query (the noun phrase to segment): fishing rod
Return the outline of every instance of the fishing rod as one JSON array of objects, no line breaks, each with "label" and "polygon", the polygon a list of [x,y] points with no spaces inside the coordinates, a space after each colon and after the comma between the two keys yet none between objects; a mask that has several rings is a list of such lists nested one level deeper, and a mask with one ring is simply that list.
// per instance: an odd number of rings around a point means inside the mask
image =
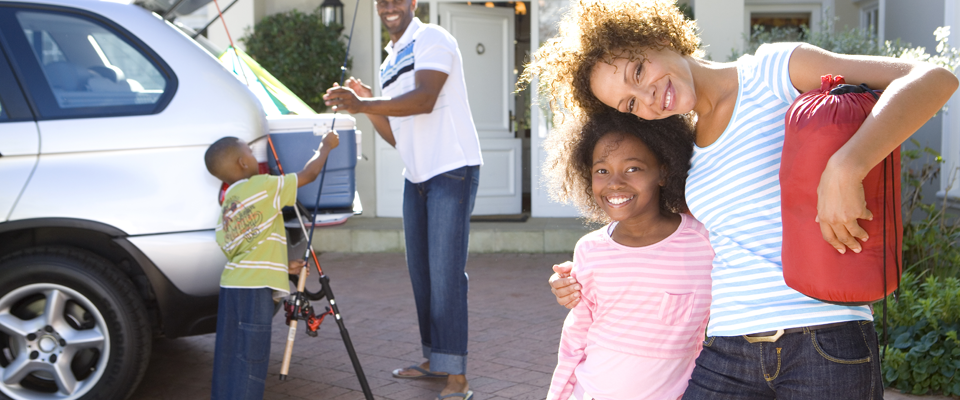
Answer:
[{"label": "fishing rod", "polygon": [[[373,400],[373,396],[366,379],[348,332],[343,321],[334,296],[329,284],[329,278],[324,274],[313,249],[312,244],[326,170],[325,164],[321,172],[313,214],[313,220],[308,234],[297,205],[293,206],[301,229],[307,236],[307,248],[305,257],[311,256],[318,271],[321,290],[315,294],[305,290],[306,272],[302,270],[298,279],[297,292],[293,297],[293,304],[285,304],[287,311],[287,319],[290,324],[290,329],[281,370],[280,379],[285,380],[288,373],[293,341],[295,336],[297,319],[305,319],[307,323],[307,334],[316,335],[316,330],[326,315],[333,315],[340,330],[342,338],[366,400]],[[347,47],[341,69],[340,86],[344,81],[359,4],[359,0],[355,8]],[[319,300],[325,296],[331,306],[318,319],[315,315],[313,309],[309,304],[309,300]],[[282,175],[282,168],[272,141],[268,135],[268,141]],[[330,131],[336,131],[336,116],[331,121]]]}]

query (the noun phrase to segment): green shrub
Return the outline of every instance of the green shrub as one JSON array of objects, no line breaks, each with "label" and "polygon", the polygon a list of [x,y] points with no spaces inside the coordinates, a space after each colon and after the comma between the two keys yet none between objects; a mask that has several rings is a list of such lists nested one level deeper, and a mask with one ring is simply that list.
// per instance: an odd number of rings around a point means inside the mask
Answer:
[{"label": "green shrub", "polygon": [[[955,277],[939,278],[928,274],[920,283],[921,276],[910,271],[903,274],[898,301],[888,301],[888,327],[891,342],[883,358],[882,373],[885,386],[916,394],[941,393],[955,396],[960,395],[960,341],[957,334],[960,329],[960,281]],[[882,332],[882,307],[875,307],[875,322],[878,332]]]},{"label": "green shrub", "polygon": [[[271,15],[257,23],[253,32],[240,40],[245,44],[247,53],[317,112],[323,112],[326,108],[323,103],[322,96],[333,83],[340,81],[342,64],[346,53],[346,45],[341,38],[342,27],[323,25],[319,11],[307,14],[294,10],[289,12]],[[347,66],[349,69],[352,63],[348,61]]]},{"label": "green shrub", "polygon": [[765,43],[788,42],[805,42],[839,54],[879,55],[884,56],[892,56],[908,46],[901,45],[899,41],[888,41],[881,44],[867,31],[856,28],[831,34],[833,28],[828,24],[822,24],[820,32],[812,32],[808,26],[801,26],[799,31],[795,28],[754,26],[751,33],[746,38],[746,45],[743,53],[732,50],[729,60],[736,60],[741,54],[753,54],[759,46]]},{"label": "green shrub", "polygon": [[905,145],[902,154],[902,169],[903,191],[902,197],[904,229],[903,236],[904,269],[919,274],[929,274],[940,278],[960,276],[960,222],[960,218],[950,215],[946,198],[939,204],[925,203],[922,193],[923,187],[933,183],[940,174],[940,167],[944,160],[936,151],[927,147],[921,149],[918,141],[911,139],[913,149]]}]

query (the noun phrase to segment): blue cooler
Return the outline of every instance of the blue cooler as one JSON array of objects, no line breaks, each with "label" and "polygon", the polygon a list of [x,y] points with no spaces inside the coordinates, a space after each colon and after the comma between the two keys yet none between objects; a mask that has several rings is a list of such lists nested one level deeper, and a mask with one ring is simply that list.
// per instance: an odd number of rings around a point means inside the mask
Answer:
[{"label": "blue cooler", "polygon": [[[330,152],[323,171],[315,181],[298,189],[297,200],[310,211],[314,212],[318,187],[322,178],[323,186],[319,206],[321,210],[337,210],[352,209],[356,190],[355,177],[355,169],[360,153],[360,131],[356,130],[354,118],[350,115],[338,114],[317,114],[315,115],[287,115],[267,117],[270,134],[285,173],[299,172],[321,144],[324,132],[330,131],[331,123],[336,123],[335,129],[339,135],[339,146]],[[278,172],[277,163],[273,153],[267,149],[268,166],[273,174]]]}]

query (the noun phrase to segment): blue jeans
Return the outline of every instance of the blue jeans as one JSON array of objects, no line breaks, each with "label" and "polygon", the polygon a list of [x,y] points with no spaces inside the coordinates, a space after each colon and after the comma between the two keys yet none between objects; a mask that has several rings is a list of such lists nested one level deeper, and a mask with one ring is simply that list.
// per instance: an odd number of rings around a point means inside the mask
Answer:
[{"label": "blue jeans", "polygon": [[871,400],[883,398],[877,335],[872,321],[850,321],[843,325],[798,333],[785,334],[774,343],[748,343],[742,336],[726,337],[707,337],[682,400],[721,400],[725,399],[760,400],[797,400],[801,399],[820,400]]},{"label": "blue jeans", "polygon": [[219,298],[213,376],[212,399],[236,400],[263,399],[270,352],[271,325],[274,312],[273,290],[268,288],[252,289],[243,289],[221,288]]},{"label": "blue jeans", "polygon": [[415,299],[424,357],[430,361],[431,370],[459,375],[465,374],[468,336],[468,318],[467,303],[468,277],[465,271],[467,257],[469,233],[469,220],[474,206],[479,180],[479,166],[466,166],[437,175],[426,181],[414,184],[407,180],[404,187],[403,218],[407,262]]}]

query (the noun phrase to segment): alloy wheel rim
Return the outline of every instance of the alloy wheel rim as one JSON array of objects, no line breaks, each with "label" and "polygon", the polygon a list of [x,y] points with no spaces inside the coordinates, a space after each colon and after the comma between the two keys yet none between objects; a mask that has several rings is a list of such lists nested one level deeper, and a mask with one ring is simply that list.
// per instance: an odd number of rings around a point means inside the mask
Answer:
[{"label": "alloy wheel rim", "polygon": [[[74,399],[81,397],[92,389],[103,375],[110,353],[110,339],[105,319],[89,298],[66,286],[49,283],[36,283],[17,288],[0,298],[0,333],[7,337],[7,343],[0,342],[0,363],[0,392],[16,400]],[[78,368],[82,378],[77,378]]]}]

